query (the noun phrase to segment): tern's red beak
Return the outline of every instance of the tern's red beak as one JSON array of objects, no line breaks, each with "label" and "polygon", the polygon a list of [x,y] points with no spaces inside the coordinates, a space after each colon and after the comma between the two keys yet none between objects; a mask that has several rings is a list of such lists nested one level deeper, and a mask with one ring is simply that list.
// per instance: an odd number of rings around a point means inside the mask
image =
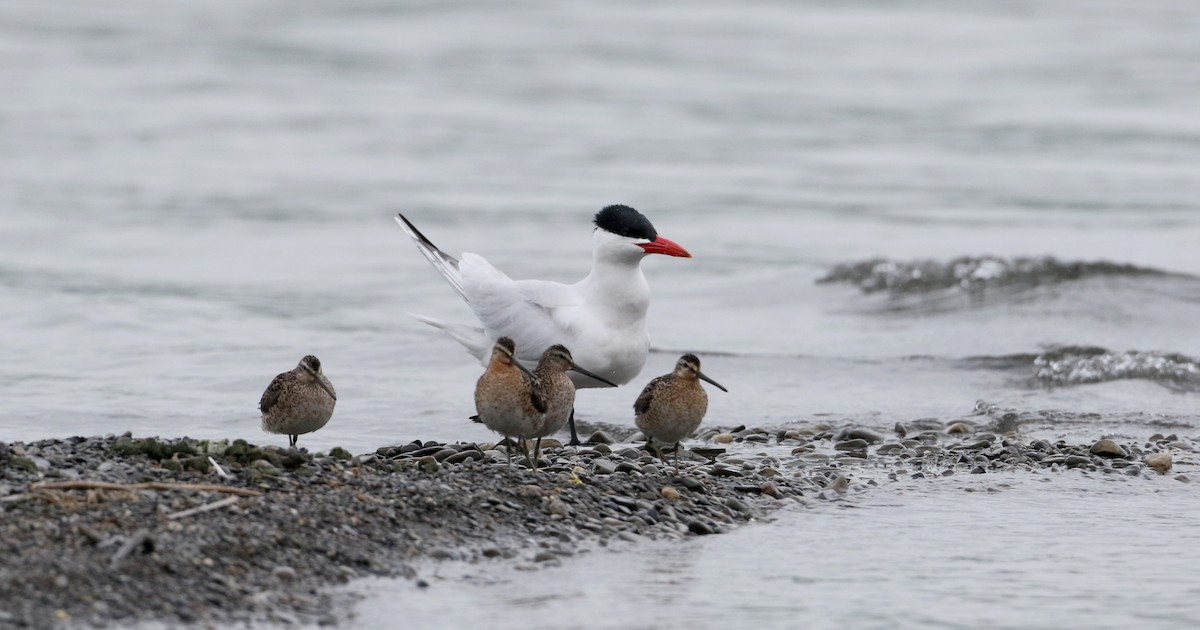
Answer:
[{"label": "tern's red beak", "polygon": [[663,254],[671,256],[688,258],[692,257],[690,253],[676,243],[659,235],[654,241],[647,243],[639,243],[638,245],[643,248],[647,254]]}]

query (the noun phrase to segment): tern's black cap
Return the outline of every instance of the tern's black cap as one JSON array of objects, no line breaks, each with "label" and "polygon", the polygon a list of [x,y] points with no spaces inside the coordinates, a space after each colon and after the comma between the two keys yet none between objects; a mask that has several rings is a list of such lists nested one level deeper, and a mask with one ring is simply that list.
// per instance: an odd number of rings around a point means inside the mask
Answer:
[{"label": "tern's black cap", "polygon": [[609,205],[596,214],[594,221],[596,227],[620,236],[654,241],[657,237],[657,232],[649,220],[639,212],[631,207],[624,205]]}]

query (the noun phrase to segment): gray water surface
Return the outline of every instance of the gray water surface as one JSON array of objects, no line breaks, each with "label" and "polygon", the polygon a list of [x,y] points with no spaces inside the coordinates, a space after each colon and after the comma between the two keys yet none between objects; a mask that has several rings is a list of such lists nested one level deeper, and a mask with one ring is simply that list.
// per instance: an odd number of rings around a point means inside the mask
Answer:
[{"label": "gray water surface", "polygon": [[[410,439],[485,441],[495,437],[468,420],[478,367],[454,342],[404,315],[409,311],[469,323],[469,312],[390,219],[401,210],[448,253],[478,252],[513,277],[573,281],[587,273],[592,214],[609,203],[633,204],[696,259],[647,258],[654,351],[642,376],[628,387],[579,394],[580,418],[632,427],[631,405],[642,383],[668,370],[680,351],[700,352],[707,372],[731,390],[711,395],[709,425],[859,424],[889,429],[895,421],[964,418],[981,401],[1039,418],[1025,432],[1079,440],[1200,431],[1200,10],[1188,0],[1119,1],[750,3],[246,1],[191,3],[16,0],[0,14],[0,440],[120,432],[285,442],[260,432],[256,403],[267,382],[310,352],[320,357],[340,396],[331,424],[299,445],[361,452]],[[668,574],[652,574],[644,596],[623,583],[614,595],[664,606],[649,618],[730,624],[748,617],[781,627],[796,613],[827,625],[1023,627],[1045,619],[1094,627],[1131,620],[1134,595],[1158,624],[1192,627],[1197,617],[1177,602],[1195,596],[1195,492],[1167,477],[1120,486],[1090,479],[1071,485],[1013,481],[1020,488],[993,496],[922,485],[891,508],[892,492],[878,489],[863,510],[810,510],[722,538],[603,563],[598,555],[580,565],[621,574],[667,563],[692,590],[670,600]],[[995,271],[988,258],[1051,257],[1054,263],[1032,274],[891,292],[820,280],[839,265],[877,260],[879,276],[920,267],[954,272],[955,258]],[[988,562],[1008,549],[1060,558],[1074,571],[1052,581],[1045,561]],[[756,574],[745,568],[764,549],[800,549],[791,565]],[[1062,275],[1076,261],[1133,265],[1152,273]],[[727,615],[707,605],[730,583],[744,589]],[[1084,615],[1072,605],[1107,599],[1112,618]],[[1149,532],[1161,532],[1158,544],[1119,546]]]}]

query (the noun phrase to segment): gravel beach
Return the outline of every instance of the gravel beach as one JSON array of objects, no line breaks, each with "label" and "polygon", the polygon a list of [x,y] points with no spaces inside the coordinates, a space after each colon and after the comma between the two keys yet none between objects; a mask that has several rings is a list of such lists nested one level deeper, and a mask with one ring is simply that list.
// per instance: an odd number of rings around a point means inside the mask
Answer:
[{"label": "gravel beach", "polygon": [[337,448],[322,454],[232,442],[114,436],[0,443],[0,627],[47,627],[66,620],[83,625],[122,625],[140,621],[230,623],[262,621],[335,625],[345,621],[350,601],[340,601],[332,587],[365,576],[397,576],[424,582],[413,566],[421,561],[507,562],[527,571],[559,563],[619,540],[673,539],[722,533],[783,507],[851,499],[861,492],[885,492],[890,480],[1029,469],[1077,469],[1086,474],[1164,476],[1164,482],[1189,482],[1195,438],[1158,434],[1139,441],[1103,439],[1078,445],[1020,436],[1018,415],[987,409],[977,420],[911,422],[885,434],[863,428],[797,424],[773,429],[737,427],[704,430],[682,455],[679,471],[633,445],[641,438],[624,427],[589,427],[588,444],[574,449],[550,442],[539,473],[508,463],[503,445],[414,442],[356,456]]}]

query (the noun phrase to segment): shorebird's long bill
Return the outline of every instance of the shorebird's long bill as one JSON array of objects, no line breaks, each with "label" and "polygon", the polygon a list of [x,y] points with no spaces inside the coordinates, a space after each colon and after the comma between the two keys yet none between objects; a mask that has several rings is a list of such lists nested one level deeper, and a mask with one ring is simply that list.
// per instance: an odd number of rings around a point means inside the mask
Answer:
[{"label": "shorebird's long bill", "polygon": [[723,391],[728,392],[726,388],[697,370],[697,376],[707,382],[717,387]]},{"label": "shorebird's long bill", "polygon": [[318,374],[316,378],[316,382],[332,397],[335,402],[337,399],[336,394],[335,394],[331,384],[329,382],[323,375]]},{"label": "shorebird's long bill", "polygon": [[648,254],[661,254],[678,257],[691,258],[691,254],[678,244],[662,236],[658,236],[654,241],[647,243],[639,243],[639,246]]},{"label": "shorebird's long bill", "polygon": [[536,376],[531,370],[526,367],[519,361],[513,358],[512,363],[531,378],[537,380]]},{"label": "shorebird's long bill", "polygon": [[572,370],[594,379],[613,387],[618,387],[618,385],[604,378],[573,364],[571,368]]}]

